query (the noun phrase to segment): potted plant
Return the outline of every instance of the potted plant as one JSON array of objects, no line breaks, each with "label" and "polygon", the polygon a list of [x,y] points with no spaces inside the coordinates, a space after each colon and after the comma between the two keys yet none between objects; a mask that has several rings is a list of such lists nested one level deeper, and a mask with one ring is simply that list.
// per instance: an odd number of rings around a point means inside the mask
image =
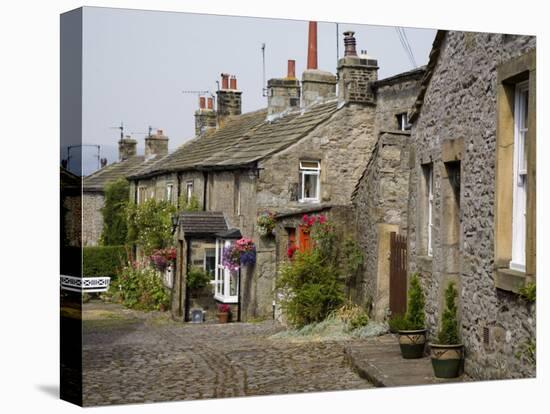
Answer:
[{"label": "potted plant", "polygon": [[273,235],[274,230],[275,226],[275,217],[274,213],[270,212],[264,212],[257,217],[257,221],[258,231],[261,237],[265,237]]},{"label": "potted plant", "polygon": [[443,311],[441,322],[441,326],[437,337],[439,343],[435,344],[430,343],[432,367],[434,371],[434,375],[439,378],[454,378],[460,375],[461,368],[464,351],[464,346],[460,342],[458,332],[457,307],[456,303],[457,291],[455,283],[450,281],[444,293],[445,299],[445,307]]},{"label": "potted plant", "polygon": [[420,358],[424,355],[424,351],[426,340],[425,317],[425,310],[424,312],[425,301],[419,279],[418,274],[412,274],[407,294],[407,311],[404,317],[397,317],[389,324],[394,326],[398,333],[399,343],[402,356],[407,359]]},{"label": "potted plant", "polygon": [[218,307],[218,311],[217,315],[219,324],[220,323],[228,323],[231,309],[229,305],[227,304],[219,304]]}]

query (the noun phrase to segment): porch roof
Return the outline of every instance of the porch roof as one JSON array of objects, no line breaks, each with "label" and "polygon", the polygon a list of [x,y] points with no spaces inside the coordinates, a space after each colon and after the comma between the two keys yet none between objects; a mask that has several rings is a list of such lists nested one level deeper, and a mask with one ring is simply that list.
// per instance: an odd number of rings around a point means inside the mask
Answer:
[{"label": "porch roof", "polygon": [[204,237],[215,237],[220,233],[227,232],[229,229],[223,212],[212,212],[201,211],[197,212],[180,212],[179,225],[180,232],[183,232],[183,236]]}]

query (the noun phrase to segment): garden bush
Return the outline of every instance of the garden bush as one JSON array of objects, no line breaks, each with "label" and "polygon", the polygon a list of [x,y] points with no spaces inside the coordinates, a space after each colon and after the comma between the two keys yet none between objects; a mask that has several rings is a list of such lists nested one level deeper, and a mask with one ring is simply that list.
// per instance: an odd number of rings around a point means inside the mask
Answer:
[{"label": "garden bush", "polygon": [[282,306],[290,323],[295,326],[300,327],[323,320],[343,302],[343,288],[339,281],[339,274],[336,268],[324,260],[319,250],[315,249],[303,253],[297,252],[291,262],[283,265],[277,282],[277,287],[283,295]]},{"label": "garden bush", "polygon": [[163,310],[167,308],[169,304],[169,294],[164,286],[161,274],[154,269],[147,266],[131,265],[123,268],[117,281],[112,285],[113,295],[119,299],[124,306],[134,309],[145,310]]},{"label": "garden bush", "polygon": [[194,291],[201,289],[207,286],[211,279],[210,275],[206,271],[199,267],[192,267],[187,274],[187,288]]},{"label": "garden bush", "polygon": [[127,208],[129,201],[129,183],[124,177],[108,183],[105,188],[105,202],[101,211],[103,218],[103,230],[101,236],[101,244],[110,246],[113,245],[121,245],[126,242],[127,234]]},{"label": "garden bush", "polygon": [[442,315],[441,328],[438,333],[438,343],[448,345],[459,344],[457,312],[456,299],[458,294],[454,282],[450,282],[444,292],[445,300],[445,307]]},{"label": "garden bush", "polygon": [[87,277],[98,276],[105,276],[116,277],[118,273],[125,265],[127,261],[127,252],[125,246],[95,246],[91,247],[83,247],[83,275]]},{"label": "garden bush", "polygon": [[407,294],[408,298],[407,303],[406,319],[409,326],[408,329],[415,330],[425,328],[425,300],[418,274],[412,274]]}]

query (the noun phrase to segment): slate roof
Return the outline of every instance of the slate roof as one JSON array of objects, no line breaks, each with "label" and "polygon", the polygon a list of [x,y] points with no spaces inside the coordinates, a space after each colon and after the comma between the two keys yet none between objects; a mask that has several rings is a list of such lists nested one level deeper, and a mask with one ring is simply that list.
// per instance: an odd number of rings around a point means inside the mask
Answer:
[{"label": "slate roof", "polygon": [[95,191],[102,192],[107,183],[116,179],[130,175],[147,165],[151,164],[155,160],[153,159],[145,162],[145,156],[134,156],[123,161],[110,164],[103,168],[83,178],[83,187],[84,191]]},{"label": "slate roof", "polygon": [[185,236],[214,236],[219,233],[223,233],[228,231],[228,226],[225,218],[222,212],[214,212],[200,211],[198,212],[181,212],[179,218],[179,225]]},{"label": "slate roof", "polygon": [[171,154],[130,176],[130,178],[142,178],[169,172],[193,169],[221,169],[248,166],[255,162],[282,150],[295,143],[320,124],[328,120],[333,113],[337,111],[337,101],[333,100],[313,106],[304,111],[298,110],[277,117],[267,118],[267,113],[265,109],[237,116],[227,121],[223,127],[187,142]]}]

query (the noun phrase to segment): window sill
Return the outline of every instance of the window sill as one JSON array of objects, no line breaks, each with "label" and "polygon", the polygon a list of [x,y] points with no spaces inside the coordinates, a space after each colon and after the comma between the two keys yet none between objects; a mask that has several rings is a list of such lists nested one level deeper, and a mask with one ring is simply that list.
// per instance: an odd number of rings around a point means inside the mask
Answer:
[{"label": "window sill", "polygon": [[520,289],[525,286],[526,280],[526,273],[506,268],[500,268],[495,270],[495,280],[494,278],[495,287],[501,290],[507,291],[515,293],[519,293]]}]

